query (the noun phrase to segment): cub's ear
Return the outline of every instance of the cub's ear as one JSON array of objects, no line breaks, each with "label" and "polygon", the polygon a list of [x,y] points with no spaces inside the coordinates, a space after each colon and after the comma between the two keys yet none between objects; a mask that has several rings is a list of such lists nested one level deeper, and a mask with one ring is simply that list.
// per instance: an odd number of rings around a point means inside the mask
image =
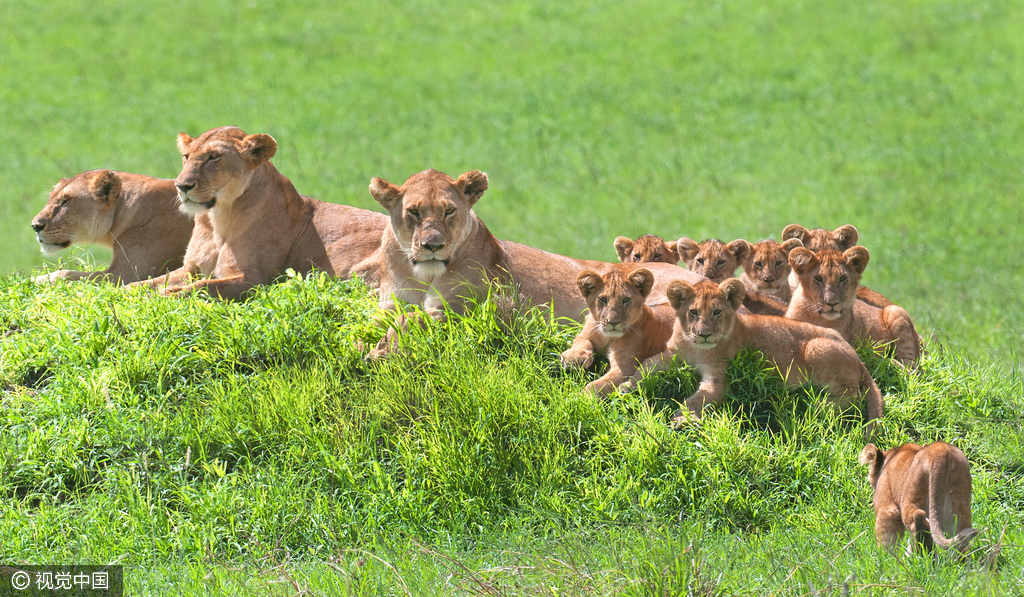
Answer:
[{"label": "cub's ear", "polygon": [[369,191],[373,198],[385,208],[390,211],[401,200],[402,192],[401,188],[396,186],[381,178],[377,177],[370,180]]},{"label": "cub's ear", "polygon": [[461,174],[454,184],[462,191],[469,201],[471,206],[475,204],[481,197],[488,187],[488,178],[485,172],[474,170]]},{"label": "cub's ear", "polygon": [[884,458],[884,453],[877,449],[877,448],[873,443],[869,443],[861,450],[858,457],[858,461],[862,464],[870,466],[875,465],[879,458]]},{"label": "cub's ear", "polygon": [[688,305],[693,299],[695,292],[693,287],[687,282],[677,280],[671,282],[666,289],[666,295],[673,309],[678,311],[682,307]]},{"label": "cub's ear", "polygon": [[734,310],[738,309],[742,303],[745,297],[746,291],[742,281],[736,278],[728,278],[719,284],[719,288],[725,293],[725,297],[727,301]]},{"label": "cub's ear", "polygon": [[622,262],[631,261],[630,256],[634,243],[631,239],[623,236],[618,236],[613,243],[621,263]]},{"label": "cub's ear", "polygon": [[752,252],[752,247],[748,242],[742,239],[738,239],[727,244],[725,248],[734,258],[738,263],[742,263]]},{"label": "cub's ear", "polygon": [[840,249],[844,251],[856,245],[859,238],[859,234],[856,228],[851,225],[845,225],[839,227],[832,232],[833,239],[836,241]]},{"label": "cub's ear", "polygon": [[815,253],[804,247],[798,247],[789,252],[789,262],[794,271],[799,275],[801,275],[812,268],[818,263],[818,259]]},{"label": "cub's ear", "polygon": [[177,144],[179,151],[183,156],[189,153],[189,148],[194,140],[193,138],[184,132],[180,132],[177,136]]},{"label": "cub's ear", "polygon": [[90,180],[89,185],[89,190],[97,199],[109,204],[119,196],[122,185],[122,180],[117,174],[109,170],[101,170],[96,172]]},{"label": "cub's ear", "polygon": [[781,238],[784,241],[790,239],[797,239],[804,243],[806,243],[810,234],[806,228],[797,224],[788,225],[783,231]]},{"label": "cub's ear", "polygon": [[678,241],[672,241],[666,243],[666,247],[669,252],[669,256],[673,261],[677,263],[680,259],[678,248]]},{"label": "cub's ear", "polygon": [[589,270],[584,270],[577,276],[577,285],[581,294],[584,298],[588,298],[592,293],[597,292],[603,287],[604,283],[600,275],[593,271]]},{"label": "cub's ear", "polygon": [[247,135],[240,143],[239,148],[240,153],[245,160],[254,168],[260,166],[275,155],[277,148],[276,140],[272,136],[265,134]]},{"label": "cub's ear", "polygon": [[792,250],[799,247],[803,247],[803,244],[801,240],[796,238],[791,238],[786,240],[780,245],[783,252],[788,256]]},{"label": "cub's ear", "polygon": [[676,242],[676,250],[681,260],[688,262],[694,258],[699,252],[699,244],[695,241],[687,237],[681,237]]},{"label": "cub's ear", "polygon": [[654,281],[654,276],[649,270],[641,268],[631,273],[629,277],[629,281],[646,300],[651,291]]},{"label": "cub's ear", "polygon": [[843,254],[848,266],[850,267],[859,274],[863,273],[869,261],[869,252],[864,246],[855,246],[854,247],[847,249]]}]

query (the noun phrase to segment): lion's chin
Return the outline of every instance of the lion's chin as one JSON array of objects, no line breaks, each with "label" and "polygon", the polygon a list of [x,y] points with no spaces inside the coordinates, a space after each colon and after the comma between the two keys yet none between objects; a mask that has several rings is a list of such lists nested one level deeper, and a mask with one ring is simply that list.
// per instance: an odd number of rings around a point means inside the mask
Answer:
[{"label": "lion's chin", "polygon": [[425,261],[413,261],[413,276],[418,280],[425,282],[431,282],[436,279],[445,274],[447,270],[447,262],[434,259]]},{"label": "lion's chin", "polygon": [[602,327],[601,331],[603,335],[609,338],[614,339],[619,338],[623,336],[626,331],[621,329],[615,330],[611,330]]},{"label": "lion's chin", "polygon": [[826,312],[822,311],[821,316],[827,320],[835,320],[841,317],[843,311],[834,311]]},{"label": "lion's chin", "polygon": [[68,248],[72,244],[71,241],[67,241],[60,243],[50,243],[40,240],[39,240],[41,252],[46,256],[53,256],[59,253],[64,249]]},{"label": "lion's chin", "polygon": [[717,341],[713,341],[711,342],[693,342],[693,346],[698,349],[703,350],[707,350],[715,348],[717,345]]},{"label": "lion's chin", "polygon": [[206,202],[197,202],[186,196],[179,194],[179,198],[180,202],[179,206],[179,210],[184,213],[191,216],[199,215],[213,208],[216,203],[216,198]]}]

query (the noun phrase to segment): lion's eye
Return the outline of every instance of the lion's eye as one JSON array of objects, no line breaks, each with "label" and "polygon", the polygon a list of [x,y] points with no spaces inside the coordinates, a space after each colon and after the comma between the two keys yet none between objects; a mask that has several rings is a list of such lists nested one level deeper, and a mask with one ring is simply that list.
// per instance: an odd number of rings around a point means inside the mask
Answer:
[{"label": "lion's eye", "polygon": [[763,263],[759,261],[753,263],[756,268],[760,268],[763,267]]},{"label": "lion's eye", "polygon": [[418,210],[414,209],[407,209],[407,214],[412,217],[415,218],[419,219],[419,214]]},{"label": "lion's eye", "polygon": [[716,265],[718,266],[722,266],[726,263],[725,260],[721,260],[721,259],[717,261]]},{"label": "lion's eye", "polygon": [[713,311],[713,315],[714,317],[718,317],[722,314],[722,310],[718,309],[717,309]]},{"label": "lion's eye", "polygon": [[59,205],[60,207],[64,207],[68,204],[70,200],[69,198],[66,198],[62,200]]},{"label": "lion's eye", "polygon": [[704,258],[698,258],[696,261],[698,264],[703,265],[704,263]]},{"label": "lion's eye", "polygon": [[183,154],[182,157],[183,161],[187,161],[189,159],[189,155],[187,154]]},{"label": "lion's eye", "polygon": [[449,208],[445,213],[445,217],[449,217],[453,215],[454,214],[456,210],[453,208]]},{"label": "lion's eye", "polygon": [[661,253],[655,253],[654,256],[654,260],[658,260],[661,259],[662,255]]},{"label": "lion's eye", "polygon": [[783,265],[783,261],[779,260],[775,262],[775,266],[778,267],[782,265]]},{"label": "lion's eye", "polygon": [[823,278],[820,276],[816,276],[813,278],[815,282],[819,284],[823,284]]},{"label": "lion's eye", "polygon": [[692,310],[689,310],[689,314],[694,317],[697,317],[699,314],[698,310],[694,309],[690,309]]},{"label": "lion's eye", "polygon": [[839,281],[840,283],[844,283],[848,280],[847,276],[843,275],[844,276],[840,276]]},{"label": "lion's eye", "polygon": [[607,304],[608,300],[607,297],[599,297],[598,300],[599,303],[603,305]]},{"label": "lion's eye", "polygon": [[631,301],[630,297],[624,297],[621,302],[622,302],[623,305],[627,304]]},{"label": "lion's eye", "polygon": [[635,254],[634,255],[634,260],[637,261],[641,261],[642,257],[643,256],[639,253]]},{"label": "lion's eye", "polygon": [[209,154],[205,160],[210,162],[215,161],[221,157],[220,155],[216,154]]}]

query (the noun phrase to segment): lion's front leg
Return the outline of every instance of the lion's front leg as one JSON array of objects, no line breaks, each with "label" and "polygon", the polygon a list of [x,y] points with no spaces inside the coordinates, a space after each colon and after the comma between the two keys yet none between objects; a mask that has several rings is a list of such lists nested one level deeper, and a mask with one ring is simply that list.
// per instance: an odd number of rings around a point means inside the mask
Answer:
[{"label": "lion's front leg", "polygon": [[719,366],[708,367],[704,366],[697,366],[698,371],[701,376],[701,381],[697,391],[685,401],[685,410],[681,409],[673,416],[672,421],[676,422],[684,420],[689,416],[700,420],[705,408],[719,404],[723,399],[726,387],[725,372],[725,367]]},{"label": "lion's front leg", "polygon": [[[385,357],[399,348],[399,340],[402,333],[408,332],[410,323],[422,325],[425,323],[423,311],[408,315],[400,315],[388,329],[384,337],[379,340],[374,349],[368,352],[364,358],[367,362]],[[446,321],[445,311],[429,311],[425,313],[438,322]]]},{"label": "lion's front leg", "polygon": [[560,358],[561,366],[566,369],[577,367],[584,369],[589,369],[593,363],[595,354],[607,346],[607,338],[598,332],[597,326],[589,316],[581,330],[574,339],[570,347],[561,353]]},{"label": "lion's front leg", "polygon": [[168,296],[186,296],[200,289],[205,288],[211,296],[229,300],[236,300],[240,298],[248,291],[254,288],[257,284],[245,278],[244,274],[240,274],[227,278],[207,279],[199,280],[191,284],[176,286],[167,286],[161,289],[161,294]]},{"label": "lion's front leg", "polygon": [[157,277],[128,284],[125,288],[133,288],[140,287],[147,288],[159,291],[170,288],[179,288],[188,285],[192,271],[183,267],[163,275]]}]

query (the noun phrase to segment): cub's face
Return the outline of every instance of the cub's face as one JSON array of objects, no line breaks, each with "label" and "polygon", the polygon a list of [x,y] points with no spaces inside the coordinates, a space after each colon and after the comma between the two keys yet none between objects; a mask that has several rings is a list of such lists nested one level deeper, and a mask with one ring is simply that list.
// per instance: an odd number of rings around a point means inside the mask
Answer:
[{"label": "cub's face", "polygon": [[711,239],[698,243],[684,236],[677,241],[677,250],[681,259],[686,263],[688,269],[706,277],[713,282],[719,283],[733,276],[737,268],[749,251],[750,245],[744,240],[738,240],[725,244],[716,239]]},{"label": "cub's face", "polygon": [[276,141],[269,135],[247,135],[236,127],[222,127],[207,132],[195,139],[184,133],[178,134],[178,146],[182,156],[182,169],[175,180],[180,202],[180,210],[187,214],[196,215],[220,205],[224,208],[228,206],[248,188],[255,170],[275,154],[277,147]]},{"label": "cub's face", "polygon": [[730,278],[718,284],[706,279],[693,286],[683,281],[674,281],[667,287],[667,295],[682,329],[685,339],[699,349],[711,349],[730,338],[736,321],[736,311],[742,303],[745,293],[743,282],[734,278]]},{"label": "cub's face", "polygon": [[676,241],[666,243],[661,237],[654,235],[644,235],[633,241],[625,236],[616,238],[614,245],[621,262],[659,262],[673,264],[678,264],[679,258],[676,249]]},{"label": "cub's face", "polygon": [[43,254],[52,255],[73,244],[88,244],[97,242],[109,233],[113,223],[114,209],[120,194],[122,182],[117,174],[108,170],[95,170],[79,174],[70,179],[62,179],[54,188],[45,207],[36,215],[31,224]]},{"label": "cub's face", "polygon": [[756,291],[766,294],[775,294],[783,284],[788,284],[788,279],[791,269],[788,257],[790,252],[801,245],[801,241],[794,239],[790,239],[781,244],[769,239],[760,241],[754,244],[747,256],[742,262],[743,269]]},{"label": "cub's face", "polygon": [[424,281],[430,281],[446,272],[450,262],[457,254],[460,246],[473,230],[472,207],[480,198],[488,186],[487,174],[476,170],[464,173],[456,180],[436,170],[426,170],[410,177],[400,188],[378,177],[371,180],[370,193],[390,213],[393,232],[412,267],[414,277]]},{"label": "cub's face", "polygon": [[834,320],[853,307],[860,278],[869,260],[869,253],[865,247],[855,246],[843,252],[831,250],[823,250],[815,253],[805,248],[797,248],[791,251],[789,258],[791,266],[796,273],[805,297],[809,300],[814,310],[825,319]]},{"label": "cub's face", "polygon": [[859,234],[856,228],[851,225],[841,226],[832,231],[821,228],[809,230],[797,224],[791,224],[784,229],[781,237],[783,242],[790,239],[799,239],[804,247],[814,252],[829,250],[844,251],[856,245],[859,238]]},{"label": "cub's face", "polygon": [[602,276],[590,270],[582,271],[577,278],[577,285],[586,302],[590,316],[598,325],[600,332],[612,339],[620,337],[637,324],[642,315],[644,302],[650,293],[654,280],[653,274],[647,269],[639,269],[627,274],[614,270]]}]

